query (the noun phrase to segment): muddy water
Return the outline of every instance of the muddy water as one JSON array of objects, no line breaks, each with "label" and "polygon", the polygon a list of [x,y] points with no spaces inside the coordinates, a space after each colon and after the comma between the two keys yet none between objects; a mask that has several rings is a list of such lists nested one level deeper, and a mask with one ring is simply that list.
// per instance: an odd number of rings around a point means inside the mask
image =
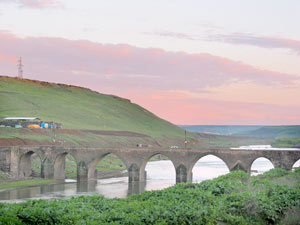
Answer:
[{"label": "muddy water", "polygon": [[[76,180],[66,180],[66,183],[59,183],[47,185],[43,185],[32,187],[15,188],[4,190],[0,190],[0,202],[6,201],[11,202],[23,201],[27,199],[40,199],[63,198],[73,196],[86,195],[101,194],[108,198],[112,198],[116,197],[120,198],[124,198],[133,194],[143,193],[143,191],[158,190],[166,188],[175,184],[175,170],[171,161],[168,160],[149,162],[146,167],[147,177],[147,182],[136,183],[132,184],[128,183],[128,177],[113,178],[105,179],[99,179],[94,181],[84,182],[76,182]],[[197,162],[193,169],[193,182],[201,182],[202,180],[209,179],[228,173],[229,171],[224,162],[215,156],[211,155],[204,157]],[[253,163],[251,170],[256,171],[251,174],[256,175],[272,169],[273,167],[272,163],[266,159],[260,158]],[[295,166],[300,166],[300,159]]]}]

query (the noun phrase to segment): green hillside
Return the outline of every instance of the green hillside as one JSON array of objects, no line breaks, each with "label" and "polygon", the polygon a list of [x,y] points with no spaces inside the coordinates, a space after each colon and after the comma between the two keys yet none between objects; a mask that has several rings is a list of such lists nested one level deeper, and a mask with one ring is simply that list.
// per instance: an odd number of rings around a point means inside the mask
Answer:
[{"label": "green hillside", "polygon": [[43,82],[0,76],[0,117],[38,117],[45,121],[54,121],[62,124],[63,128],[72,129],[106,130],[123,131],[131,131],[155,137],[182,137],[183,130],[176,126],[166,121],[159,118],[150,112],[136,104],[132,103],[128,100],[114,96],[101,94],[88,89],[72,86]]},{"label": "green hillside", "polygon": [[247,131],[234,134],[234,135],[251,137],[268,138],[299,138],[300,136],[300,125],[296,125],[294,126],[265,126],[255,130]]}]

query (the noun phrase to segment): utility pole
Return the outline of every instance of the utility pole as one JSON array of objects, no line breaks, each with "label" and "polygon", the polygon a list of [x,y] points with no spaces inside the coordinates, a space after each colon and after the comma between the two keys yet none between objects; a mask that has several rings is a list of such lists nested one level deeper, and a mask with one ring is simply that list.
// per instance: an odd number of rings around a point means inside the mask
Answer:
[{"label": "utility pole", "polygon": [[186,129],[185,132],[185,143],[184,141],[185,145],[185,150],[187,146],[186,131]]},{"label": "utility pole", "polygon": [[20,57],[18,61],[18,78],[23,78],[23,67],[24,65],[22,63],[22,58]]}]

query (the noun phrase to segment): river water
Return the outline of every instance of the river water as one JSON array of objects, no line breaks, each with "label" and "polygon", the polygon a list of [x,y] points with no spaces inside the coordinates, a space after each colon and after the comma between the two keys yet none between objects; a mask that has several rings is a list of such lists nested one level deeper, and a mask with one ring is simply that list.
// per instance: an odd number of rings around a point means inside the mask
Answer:
[{"label": "river water", "polygon": [[[14,202],[23,201],[29,199],[40,199],[63,198],[74,196],[100,194],[108,198],[112,198],[116,197],[120,198],[124,198],[133,194],[138,194],[144,191],[157,190],[166,188],[175,184],[175,170],[171,160],[162,160],[160,161],[148,162],[145,169],[147,173],[147,182],[128,183],[128,177],[102,179],[86,182],[76,182],[76,180],[66,180],[62,183],[59,182],[54,184],[34,186],[35,187],[29,187],[13,188],[4,190],[0,190],[0,202]],[[224,162],[211,154],[200,159],[195,165],[193,169],[193,182],[200,182],[204,180],[209,179],[228,173],[229,171]],[[251,165],[252,175],[260,174],[273,168],[272,162],[264,158],[259,158]],[[253,149],[273,149],[268,146],[263,147],[259,146],[242,146],[241,148],[250,150]],[[298,167],[300,166],[300,160],[293,166]]]}]

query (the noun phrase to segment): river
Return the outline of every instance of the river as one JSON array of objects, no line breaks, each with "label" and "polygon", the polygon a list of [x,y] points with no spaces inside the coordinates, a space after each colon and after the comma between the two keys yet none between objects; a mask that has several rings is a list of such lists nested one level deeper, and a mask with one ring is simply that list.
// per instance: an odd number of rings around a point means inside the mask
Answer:
[{"label": "river", "polygon": [[[133,184],[128,183],[128,177],[102,179],[86,182],[76,182],[76,180],[66,180],[62,183],[58,183],[46,185],[42,185],[31,187],[23,187],[0,190],[0,202],[14,202],[23,201],[29,199],[41,199],[64,198],[74,196],[100,194],[108,198],[124,198],[133,194],[143,193],[143,191],[158,190],[173,186],[175,183],[175,170],[171,160],[162,160],[160,161],[148,162],[145,169],[147,173],[147,181]],[[200,182],[204,180],[209,179],[228,173],[229,171],[224,162],[215,156],[209,155],[200,159],[193,168],[193,182]],[[255,175],[260,174],[273,168],[272,162],[264,158],[260,158],[255,160],[251,168],[253,172],[250,174]],[[242,146],[243,149],[273,149],[269,146]],[[300,166],[300,160],[293,166],[298,167]]]}]

